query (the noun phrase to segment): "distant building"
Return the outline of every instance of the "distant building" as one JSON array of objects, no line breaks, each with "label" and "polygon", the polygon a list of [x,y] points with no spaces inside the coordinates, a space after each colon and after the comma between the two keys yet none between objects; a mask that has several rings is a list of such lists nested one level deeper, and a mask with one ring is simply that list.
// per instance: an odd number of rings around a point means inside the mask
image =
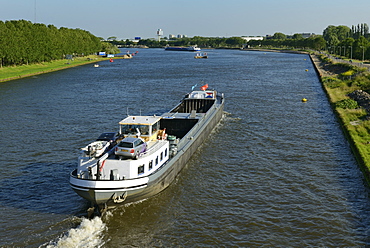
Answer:
[{"label": "distant building", "polygon": [[178,34],[177,36],[172,34],[169,34],[168,37],[168,39],[174,39],[179,38],[177,39],[186,38],[189,36],[182,34]]},{"label": "distant building", "polygon": [[245,40],[247,42],[251,40],[262,40],[265,38],[261,36],[242,36],[241,38]]},{"label": "distant building", "polygon": [[301,34],[303,38],[309,38],[313,36],[315,36],[315,34],[313,33],[299,33]]},{"label": "distant building", "polygon": [[[317,35],[314,33],[297,33],[298,35],[302,35],[302,38],[309,38]],[[266,35],[266,39],[272,39],[273,37],[273,35]],[[285,36],[289,39],[293,38],[293,35],[287,35]]]}]

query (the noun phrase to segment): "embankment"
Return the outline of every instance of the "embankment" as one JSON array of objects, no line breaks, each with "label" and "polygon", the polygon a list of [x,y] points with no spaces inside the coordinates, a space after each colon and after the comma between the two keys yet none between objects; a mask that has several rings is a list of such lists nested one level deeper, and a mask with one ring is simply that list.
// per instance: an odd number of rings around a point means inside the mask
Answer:
[{"label": "embankment", "polygon": [[38,75],[51,72],[70,68],[82,65],[93,63],[97,63],[97,62],[109,59],[109,58],[98,56],[89,56],[87,57],[82,57],[76,58],[72,60],[59,60],[55,61],[36,64],[17,66],[13,66],[0,68],[0,82],[4,82],[22,78]]},{"label": "embankment", "polygon": [[[330,89],[325,86],[322,79],[325,77],[336,77],[340,72],[339,68],[328,67],[320,60],[318,56],[314,54],[310,54],[310,57],[316,71],[322,84],[322,86],[328,98],[330,103],[344,134],[350,145],[352,151],[369,185],[370,185],[370,171],[369,150],[368,146],[370,143],[367,141],[359,140],[357,136],[360,129],[354,126],[359,124],[357,123],[365,123],[367,120],[361,120],[362,117],[355,121],[351,122],[344,112],[338,110],[335,106],[335,96],[332,95]],[[365,140],[368,140],[370,137],[366,130]],[[346,94],[346,92],[342,92],[344,97]],[[364,107],[362,103],[358,105]],[[367,129],[369,127],[364,127]]]}]

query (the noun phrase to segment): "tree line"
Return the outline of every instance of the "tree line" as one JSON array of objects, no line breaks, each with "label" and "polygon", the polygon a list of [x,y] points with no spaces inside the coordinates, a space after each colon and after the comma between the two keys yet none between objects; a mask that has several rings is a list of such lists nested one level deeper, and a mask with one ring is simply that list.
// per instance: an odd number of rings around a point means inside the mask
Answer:
[{"label": "tree line", "polygon": [[343,25],[337,26],[330,25],[324,30],[323,35],[324,39],[326,40],[327,48],[326,50],[333,54],[340,55],[349,58],[353,58],[361,60],[366,60],[370,58],[370,43],[369,28],[367,24],[359,24],[356,26],[352,26],[352,28]]},{"label": "tree line", "polygon": [[168,39],[164,38],[159,41],[154,39],[140,39],[137,43],[129,40],[123,40],[119,41],[115,40],[108,41],[113,44],[118,45],[127,46],[138,45],[145,46],[153,48],[161,48],[167,46],[189,46],[196,45],[200,47],[207,48],[239,48],[243,46],[246,42],[245,40],[240,37],[232,37],[228,38],[220,37],[207,37],[195,36],[191,38],[186,37],[184,38],[180,38]]},{"label": "tree line", "polygon": [[324,31],[322,35],[315,35],[305,39],[301,34],[296,34],[289,36],[282,33],[276,33],[270,37],[266,36],[263,40],[251,40],[247,42],[242,37],[204,37],[198,36],[181,38],[156,40],[152,39],[141,39],[137,44],[129,40],[123,41],[111,40],[108,42],[101,42],[102,38],[96,37],[89,32],[81,29],[57,28],[52,25],[47,25],[39,23],[34,23],[24,20],[12,20],[10,21],[0,21],[0,66],[17,65],[45,62],[58,59],[64,59],[69,54],[77,56],[95,54],[99,51],[105,51],[108,53],[119,53],[116,45],[130,46],[131,45],[138,45],[152,47],[179,46],[185,46],[196,45],[203,48],[240,48],[244,47],[259,48],[309,49],[325,51],[337,55],[355,59],[365,60],[370,59],[370,39],[369,28],[367,24],[362,24],[354,25],[350,28],[342,25],[338,26],[329,25]]},{"label": "tree line", "polygon": [[366,60],[370,59],[370,39],[369,28],[367,24],[357,24],[359,25],[354,25],[350,28],[343,25],[336,26],[330,25],[324,30],[322,35],[315,35],[308,38],[304,38],[299,34],[295,34],[290,37],[281,33],[276,33],[271,37],[267,37],[261,41],[252,40],[248,42],[249,47],[284,48],[303,49],[324,50],[334,55],[346,57],[351,59]]},{"label": "tree line", "polygon": [[362,24],[354,25],[350,28],[342,25],[338,26],[329,25],[324,31],[322,35],[313,35],[305,39],[302,34],[287,35],[278,32],[271,36],[267,36],[262,40],[251,40],[247,42],[240,37],[221,38],[217,37],[203,37],[197,36],[190,38],[169,39],[164,38],[159,41],[152,39],[143,39],[136,43],[129,40],[124,41],[110,40],[112,44],[125,46],[136,45],[141,45],[151,47],[180,46],[198,45],[203,48],[240,48],[244,47],[257,48],[275,48],[290,49],[326,51],[337,56],[342,56],[353,59],[366,60],[370,59],[370,34],[368,24]]},{"label": "tree line", "polygon": [[292,36],[288,36],[282,33],[276,33],[270,37],[266,37],[262,40],[250,40],[248,43],[248,47],[253,48],[272,48],[295,49],[305,49],[322,50],[326,47],[326,43],[324,39],[321,35],[314,35],[307,38],[303,38],[302,34],[295,34]]},{"label": "tree line", "polygon": [[38,23],[31,23],[30,21],[22,20],[12,20],[10,21],[0,21],[0,66],[17,65],[46,62],[58,59],[63,59],[67,55],[88,55],[96,53],[101,50],[102,44],[99,38],[84,30],[78,29],[71,29],[62,27],[58,29],[55,26]]}]

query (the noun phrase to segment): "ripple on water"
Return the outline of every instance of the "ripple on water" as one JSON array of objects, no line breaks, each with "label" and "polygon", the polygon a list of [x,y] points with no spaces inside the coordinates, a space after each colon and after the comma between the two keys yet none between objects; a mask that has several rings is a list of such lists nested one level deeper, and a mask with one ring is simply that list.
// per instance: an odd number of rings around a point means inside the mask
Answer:
[{"label": "ripple on water", "polygon": [[[2,216],[2,232],[6,237],[0,239],[0,246],[7,244],[22,247],[46,244],[55,245],[63,240],[73,240],[77,247],[96,234],[98,245],[110,247],[291,247],[313,246],[334,247],[360,247],[369,245],[370,205],[368,188],[333,115],[315,72],[306,55],[255,52],[232,50],[209,50],[209,60],[193,60],[193,53],[167,53],[160,49],[143,49],[132,60],[117,60],[113,63],[99,61],[101,68],[94,68],[90,65],[38,76],[0,85],[0,114],[7,119],[0,123],[1,143],[6,145],[0,158],[2,169],[0,176],[0,202],[7,214]],[[216,129],[198,150],[173,184],[161,194],[136,204],[131,204],[114,210],[101,222],[74,220],[71,215],[83,213],[89,205],[72,192],[68,184],[68,173],[74,168],[78,149],[94,139],[102,132],[116,130],[117,122],[127,114],[159,114],[172,106],[197,83],[202,84],[201,80],[225,94],[227,114]],[[309,100],[305,103],[300,102],[303,97]]]}]

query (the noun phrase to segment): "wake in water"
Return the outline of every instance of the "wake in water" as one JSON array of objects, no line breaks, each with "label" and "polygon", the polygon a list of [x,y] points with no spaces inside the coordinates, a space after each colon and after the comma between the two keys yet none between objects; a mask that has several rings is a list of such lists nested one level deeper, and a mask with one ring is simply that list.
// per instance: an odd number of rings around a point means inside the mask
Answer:
[{"label": "wake in water", "polygon": [[92,219],[83,218],[81,224],[76,228],[71,229],[71,230],[58,239],[55,243],[51,244],[50,243],[45,247],[50,248],[57,248],[61,247],[66,248],[71,247],[75,248],[84,247],[101,247],[105,244],[102,238],[103,231],[107,230],[105,225],[100,217],[96,217]]}]

